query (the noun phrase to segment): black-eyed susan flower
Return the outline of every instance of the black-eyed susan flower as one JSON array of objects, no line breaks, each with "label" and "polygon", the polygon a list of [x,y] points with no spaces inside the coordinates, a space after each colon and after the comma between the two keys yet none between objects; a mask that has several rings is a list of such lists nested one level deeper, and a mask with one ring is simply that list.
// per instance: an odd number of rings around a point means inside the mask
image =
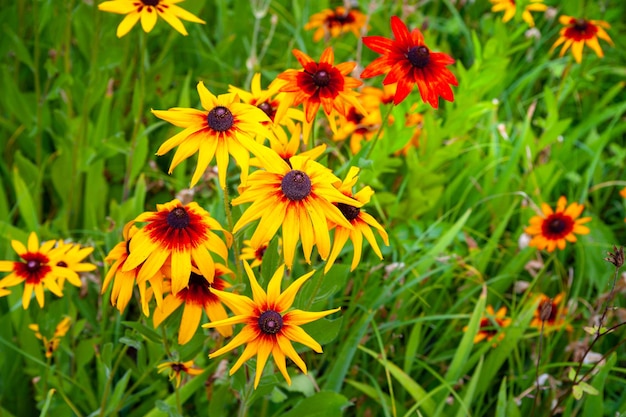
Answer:
[{"label": "black-eyed susan flower", "polygon": [[168,372],[170,381],[175,380],[175,386],[178,388],[180,385],[183,373],[193,376],[201,374],[203,370],[198,368],[194,368],[194,360],[184,362],[176,361],[170,361],[162,363],[157,366],[158,372],[161,373],[166,371]]},{"label": "black-eyed susan flower", "polygon": [[[164,298],[161,308],[155,309],[153,316],[153,324],[155,328],[180,307],[183,306],[183,313],[180,323],[178,337],[178,344],[183,345],[190,341],[198,329],[204,311],[211,322],[225,320],[228,316],[224,307],[220,301],[214,294],[213,290],[222,290],[231,286],[222,277],[227,274],[234,274],[229,269],[220,264],[215,264],[215,276],[210,282],[198,269],[192,268],[187,287],[183,288],[176,294],[170,293]],[[220,326],[215,329],[223,336],[228,337],[232,335],[232,326]],[[165,290],[167,292],[167,280]]]},{"label": "black-eyed susan flower", "polygon": [[255,135],[268,135],[267,130],[261,123],[270,121],[269,117],[258,107],[242,103],[236,94],[224,94],[216,97],[204,86],[203,82],[198,82],[197,89],[204,111],[188,108],[172,108],[168,110],[152,110],[154,115],[175,125],[185,129],[163,143],[157,151],[157,155],[163,155],[178,146],[169,169],[169,174],[181,162],[197,152],[198,156],[197,166],[191,180],[191,186],[195,186],[215,156],[217,164],[220,184],[223,189],[226,185],[226,176],[230,153],[241,168],[241,182],[245,183],[248,173],[249,153],[264,149],[254,141]]},{"label": "black-eyed susan flower", "polygon": [[132,221],[126,224],[123,230],[123,241],[117,244],[109,253],[105,258],[105,262],[109,263],[113,263],[106,275],[103,283],[101,293],[104,294],[112,281],[113,285],[110,297],[111,304],[117,308],[121,314],[123,313],[133,295],[133,290],[136,283],[138,287],[143,314],[149,316],[150,312],[148,303],[150,298],[147,289],[147,282],[150,282],[157,304],[160,305],[163,297],[162,284],[163,278],[160,270],[158,270],[152,276],[137,282],[137,278],[142,264],[130,269],[123,268],[127,259],[130,254],[130,244],[131,240],[139,230]]},{"label": "black-eyed susan flower", "polygon": [[383,74],[387,74],[383,81],[383,85],[398,83],[394,100],[394,104],[398,104],[404,100],[412,90],[413,85],[417,84],[422,100],[428,103],[434,108],[438,108],[440,97],[448,101],[454,101],[454,96],[450,85],[457,86],[458,82],[454,75],[445,66],[454,64],[455,60],[447,54],[439,52],[432,52],[424,43],[424,38],[419,29],[414,29],[410,32],[405,24],[397,16],[391,16],[391,27],[396,40],[393,40],[378,36],[371,36],[363,37],[364,44],[374,51],[382,55],[369,64],[361,74],[361,78],[369,78]]},{"label": "black-eyed susan flower", "polygon": [[148,33],[153,29],[157,21],[157,17],[161,17],[164,20],[180,33],[185,36],[188,34],[181,20],[204,24],[205,22],[189,12],[176,5],[184,0],[111,0],[99,4],[98,9],[103,11],[126,15],[117,28],[117,36],[120,38],[129,32],[136,23],[141,19],[141,25],[144,31]]},{"label": "black-eyed susan flower", "polygon": [[559,19],[560,23],[565,26],[559,31],[559,37],[552,47],[551,51],[560,45],[563,45],[559,54],[562,57],[571,46],[573,57],[577,63],[581,63],[583,49],[585,44],[595,52],[598,57],[602,58],[604,55],[598,39],[602,39],[612,45],[614,44],[605,29],[609,29],[610,25],[607,22],[599,20],[589,20],[582,18],[575,18],[570,16],[562,15]]},{"label": "black-eyed susan flower", "polygon": [[[353,244],[353,256],[351,266],[351,271],[355,269],[360,262],[362,250],[363,236],[368,241],[374,252],[382,260],[382,254],[378,245],[374,234],[372,228],[376,230],[379,235],[387,247],[389,244],[388,235],[382,226],[370,215],[358,207],[342,203],[336,203],[336,205],[342,213],[347,221],[351,223],[352,228],[348,228],[329,222],[329,227],[334,230],[333,246],[324,271],[326,273],[330,270],[335,260],[349,238]],[[353,198],[358,201],[363,205],[368,204],[374,192],[369,186],[363,188],[353,195],[352,191],[358,179],[359,168],[355,167],[351,167],[346,177],[342,182],[338,183],[338,190],[345,195]]]},{"label": "black-eyed susan flower", "polygon": [[[502,20],[504,22],[508,22],[515,16],[518,4],[517,0],[489,0],[493,5],[491,10],[494,12],[498,12],[505,11]],[[536,11],[546,11],[548,7],[547,5],[543,4],[543,0],[530,0],[524,7],[522,14],[522,18],[530,27],[534,27],[535,23],[531,12]]]},{"label": "black-eyed susan flower", "polygon": [[541,329],[542,327],[546,333],[547,332],[564,328],[568,331],[572,331],[573,329],[571,325],[565,321],[568,310],[565,304],[565,293],[559,293],[556,297],[552,298],[544,294],[538,294],[534,302],[538,302],[537,307],[534,313],[530,326]]},{"label": "black-eyed susan flower", "polygon": [[41,334],[39,324],[29,324],[29,329],[35,332],[35,336],[43,342],[45,353],[46,358],[51,358],[53,354],[59,347],[61,338],[67,333],[71,325],[71,317],[64,317],[57,325],[54,332],[53,336],[49,338]]},{"label": "black-eyed susan flower", "polygon": [[567,199],[562,195],[557,202],[557,206],[555,210],[545,203],[542,203],[541,207],[543,215],[534,216],[530,220],[530,225],[525,230],[526,233],[532,236],[529,246],[550,252],[554,251],[555,248],[564,249],[567,241],[574,243],[577,239],[575,234],[584,235],[590,232],[589,228],[583,225],[591,220],[591,217],[578,218],[584,209],[584,206],[574,202],[567,206]]},{"label": "black-eyed susan flower", "polygon": [[330,238],[327,225],[328,219],[349,229],[353,227],[333,203],[343,203],[360,208],[361,203],[344,195],[332,185],[340,181],[329,169],[307,157],[294,155],[287,163],[272,150],[260,158],[265,169],[256,171],[250,175],[248,186],[240,195],[232,201],[233,205],[252,203],[246,210],[234,226],[233,233],[237,232],[250,222],[260,219],[251,240],[251,245],[257,247],[270,240],[282,226],[282,249],[285,263],[291,268],[297,243],[300,237],[306,262],[310,263],[310,254],[315,244],[322,259],[326,259],[330,251]]},{"label": "black-eyed susan flower", "polygon": [[226,325],[244,324],[243,329],[225,346],[210,354],[208,358],[214,358],[245,344],[246,346],[242,354],[230,370],[230,375],[234,374],[246,361],[257,355],[256,373],[254,387],[257,387],[270,354],[273,356],[276,365],[288,383],[292,384],[286,366],[286,357],[290,358],[300,369],[303,373],[307,373],[307,366],[297,353],[291,343],[293,341],[303,344],[318,353],[322,352],[321,346],[299,326],[317,320],[340,310],[340,308],[318,312],[309,312],[291,308],[297,293],[303,284],[313,275],[315,271],[310,272],[294,281],[285,291],[281,293],[281,284],[284,273],[284,265],[279,267],[271,278],[266,292],[259,285],[250,266],[244,261],[244,267],[250,282],[253,298],[221,291],[214,291],[218,298],[234,312],[235,316],[222,321],[203,325],[203,327],[213,328]]},{"label": "black-eyed susan flower", "polygon": [[[67,269],[66,273],[72,278],[68,280],[74,285],[80,287],[82,284],[79,275],[80,272],[88,272],[93,271],[97,268],[96,265],[82,261],[93,252],[94,248],[92,247],[82,247],[78,244],[66,243],[62,241],[58,241],[58,246],[60,255],[56,265],[59,267]],[[59,286],[63,290],[65,278],[62,276],[57,279]]]},{"label": "black-eyed susan flower", "polygon": [[[335,141],[343,141],[349,138],[349,144],[351,152],[355,154],[359,152],[362,146],[362,142],[371,140],[381,127],[382,123],[382,118],[380,110],[381,103],[379,94],[369,94],[365,91],[372,91],[372,89],[364,89],[359,98],[363,108],[366,110],[364,114],[358,108],[351,105],[349,106],[345,116],[339,116],[337,124],[338,128],[332,139]],[[378,137],[382,137],[381,133]]]},{"label": "black-eyed susan flower", "polygon": [[[507,308],[503,306],[496,313],[491,305],[488,305],[485,312],[480,320],[479,329],[474,339],[474,343],[478,343],[484,340],[491,341],[499,333],[498,340],[502,340],[505,335],[502,329],[509,326],[512,322],[511,318],[506,318]],[[467,331],[467,326],[465,326],[463,330]]]},{"label": "black-eyed susan flower", "polygon": [[250,267],[252,268],[262,265],[263,257],[268,247],[269,242],[262,243],[257,247],[252,246],[250,239],[243,241],[244,246],[241,251],[240,259],[245,260],[250,262]]},{"label": "black-eyed susan flower", "polygon": [[[262,89],[261,84],[261,73],[255,73],[251,81],[251,88],[249,92],[231,85],[229,88],[229,92],[237,95],[243,103],[249,104],[257,107],[261,110],[268,116],[269,120],[260,122],[272,135],[269,136],[270,140],[274,138],[285,142],[287,139],[282,126],[286,126],[290,130],[294,128],[296,121],[302,122],[305,119],[302,111],[292,107],[287,110],[285,116],[280,120],[275,120],[276,112],[285,93],[279,93],[279,87],[277,83],[271,83],[267,90]],[[257,140],[262,143],[265,139],[265,134],[257,135]]]},{"label": "black-eyed susan flower", "polygon": [[[147,223],[130,240],[128,257],[122,267],[122,271],[131,271],[143,263],[137,277],[137,282],[142,282],[154,276],[169,260],[171,264],[171,284],[172,292],[176,294],[187,286],[192,269],[192,261],[205,277],[211,282],[215,274],[215,266],[211,253],[215,253],[226,262],[228,258],[228,247],[232,242],[232,235],[221,226],[209,213],[193,201],[184,206],[179,200],[175,199],[170,202],[163,204],[157,204],[157,212],[146,212],[133,219],[135,223]],[[215,231],[221,231],[226,237],[226,243],[219,238]]]},{"label": "black-eyed susan flower", "polygon": [[310,18],[308,23],[304,27],[305,30],[316,29],[313,36],[313,40],[317,42],[324,38],[336,38],[346,33],[351,32],[358,38],[362,29],[367,25],[367,16],[355,8],[347,9],[343,6],[339,6],[334,9],[326,9],[318,13],[313,14]]},{"label": "black-eyed susan flower", "polygon": [[308,138],[312,124],[320,106],[322,106],[332,130],[336,132],[334,113],[345,115],[347,103],[357,107],[360,111],[365,112],[357,97],[358,93],[352,90],[363,83],[347,75],[356,67],[356,62],[347,62],[334,65],[334,53],[332,48],[328,47],[323,52],[319,62],[315,62],[310,56],[296,49],[291,51],[302,66],[303,70],[289,69],[278,75],[275,82],[280,86],[280,91],[286,93],[285,97],[281,102],[276,114],[276,120],[281,120],[291,106],[296,106],[303,104],[305,119],[303,130],[303,138]]},{"label": "black-eyed susan flower", "polygon": [[[318,159],[326,150],[326,145],[322,144],[308,150],[303,150],[306,148],[306,144],[302,142],[301,128],[300,124],[295,124],[292,129],[290,140],[285,134],[284,137],[276,136],[270,139],[270,148],[276,152],[284,161],[288,162],[291,157],[297,155],[306,156],[314,160]],[[262,166],[261,162],[256,157],[251,160],[251,166]]]},{"label": "black-eyed susan flower", "polygon": [[57,266],[57,261],[61,255],[60,251],[54,248],[56,241],[52,240],[44,242],[40,247],[36,233],[31,232],[28,239],[27,246],[16,240],[11,240],[11,246],[22,261],[0,261],[0,272],[12,272],[0,281],[0,287],[5,289],[24,283],[22,302],[23,308],[28,309],[33,292],[40,307],[43,308],[45,303],[44,290],[48,290],[59,297],[63,296],[62,291],[58,285],[57,278],[62,277],[69,280],[74,280],[68,269]]}]

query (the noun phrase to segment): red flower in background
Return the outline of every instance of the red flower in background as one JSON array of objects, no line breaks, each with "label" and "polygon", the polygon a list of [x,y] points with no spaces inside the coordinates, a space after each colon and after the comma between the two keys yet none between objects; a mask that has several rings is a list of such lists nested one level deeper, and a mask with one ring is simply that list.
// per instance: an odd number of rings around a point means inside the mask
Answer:
[{"label": "red flower in background", "polygon": [[397,82],[397,88],[393,103],[398,104],[404,100],[412,90],[414,84],[417,84],[422,100],[429,103],[433,108],[438,108],[438,98],[441,97],[448,101],[455,101],[450,85],[458,86],[458,82],[454,75],[445,66],[455,63],[454,59],[445,53],[433,52],[425,45],[423,35],[418,29],[414,29],[410,32],[405,24],[396,16],[391,17],[391,26],[396,40],[387,39],[379,36],[368,36],[363,38],[364,44],[374,51],[382,55],[369,64],[361,74],[361,78],[369,78],[383,74],[388,74],[383,81],[384,86]]}]

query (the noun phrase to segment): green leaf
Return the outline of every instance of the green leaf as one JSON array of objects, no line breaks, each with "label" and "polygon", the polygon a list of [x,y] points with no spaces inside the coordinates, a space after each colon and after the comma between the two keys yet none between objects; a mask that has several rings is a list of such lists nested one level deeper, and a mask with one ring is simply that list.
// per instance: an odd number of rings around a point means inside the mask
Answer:
[{"label": "green leaf", "polygon": [[21,217],[24,221],[29,231],[38,231],[38,220],[37,211],[32,197],[28,188],[20,176],[18,169],[14,166],[13,175],[13,182],[17,199],[17,203]]},{"label": "green leaf", "polygon": [[282,417],[338,417],[343,415],[343,410],[351,405],[347,398],[337,393],[333,392],[322,391],[310,397],[304,399],[286,413],[282,414]]}]

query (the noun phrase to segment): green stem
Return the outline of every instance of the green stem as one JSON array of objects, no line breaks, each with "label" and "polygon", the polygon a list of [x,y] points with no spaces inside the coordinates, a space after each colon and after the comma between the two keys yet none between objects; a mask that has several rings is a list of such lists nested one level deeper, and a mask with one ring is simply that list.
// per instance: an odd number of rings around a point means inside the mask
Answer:
[{"label": "green stem", "polygon": [[[228,231],[232,233],[234,226],[230,201],[228,186],[226,183],[223,189],[223,196],[224,208],[227,220],[228,226]],[[243,273],[242,266],[240,260],[239,246],[237,240],[233,235],[233,249],[235,260],[235,265],[237,269],[237,277],[241,279],[243,278]]]},{"label": "green stem", "polygon": [[105,416],[105,410],[110,390],[111,390],[111,386],[117,370],[123,358],[124,358],[129,347],[129,346],[125,344],[118,356],[116,361],[113,366],[109,374],[104,390],[100,406],[100,411],[99,416]]},{"label": "green stem", "polygon": [[372,153],[375,146],[379,139],[384,127],[387,127],[388,119],[392,111],[395,106],[393,105],[388,105],[388,108],[386,112],[381,121],[381,125],[374,136],[370,142],[370,145],[365,155],[364,159],[368,159]]}]

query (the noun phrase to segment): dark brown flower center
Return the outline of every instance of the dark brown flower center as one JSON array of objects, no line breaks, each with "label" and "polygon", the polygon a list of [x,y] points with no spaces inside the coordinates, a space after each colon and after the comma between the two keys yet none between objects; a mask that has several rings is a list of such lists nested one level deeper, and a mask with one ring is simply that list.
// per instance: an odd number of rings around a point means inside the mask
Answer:
[{"label": "dark brown flower center", "polygon": [[337,206],[341,212],[348,221],[351,221],[357,218],[360,212],[360,208],[356,207],[343,203],[337,203]]},{"label": "dark brown flower center", "polygon": [[59,261],[57,264],[57,266],[62,267],[68,267],[67,263],[63,261]]},{"label": "dark brown flower center", "polygon": [[584,19],[576,19],[576,20],[573,26],[574,29],[579,32],[586,32],[588,28],[588,21],[587,21]]},{"label": "dark brown flower center", "polygon": [[160,2],[160,0],[141,0],[142,3],[147,6],[157,6]]},{"label": "dark brown flower center", "polygon": [[207,121],[210,128],[216,131],[221,132],[226,131],[232,127],[234,122],[234,118],[231,112],[227,107],[219,106],[214,108],[208,113],[207,117]]},{"label": "dark brown flower center", "polygon": [[556,319],[558,308],[553,301],[548,299],[543,301],[539,304],[538,308],[540,315],[540,320],[550,323],[554,323]]},{"label": "dark brown flower center", "polygon": [[281,315],[277,312],[272,310],[268,310],[261,314],[258,320],[258,325],[260,330],[264,333],[269,335],[273,335],[278,333],[281,329],[283,325],[283,320]]},{"label": "dark brown flower center", "polygon": [[268,246],[264,245],[255,250],[255,258],[262,261],[265,251],[266,253],[267,247]]},{"label": "dark brown flower center", "polygon": [[271,104],[270,103],[266,101],[257,105],[257,107],[265,113],[272,121],[274,118],[275,112]]},{"label": "dark brown flower center", "polygon": [[299,201],[307,197],[311,191],[311,180],[307,174],[298,170],[290,170],[283,178],[281,184],[281,189],[284,195],[289,199],[293,201]]},{"label": "dark brown flower center", "polygon": [[566,225],[565,221],[561,218],[554,218],[549,221],[548,222],[547,227],[550,232],[554,234],[560,234],[565,230],[566,226]]},{"label": "dark brown flower center", "polygon": [[172,370],[176,373],[181,373],[179,372],[185,371],[185,367],[182,363],[178,363],[178,362],[176,363],[172,363],[170,366]]},{"label": "dark brown flower center", "polygon": [[407,57],[410,62],[414,67],[419,68],[423,68],[427,66],[430,60],[430,56],[428,48],[424,46],[415,46],[408,51]]},{"label": "dark brown flower center", "polygon": [[182,207],[177,207],[170,212],[167,216],[167,222],[169,226],[175,229],[181,229],[185,228],[189,225],[190,219],[188,214],[186,210]]},{"label": "dark brown flower center", "polygon": [[37,272],[41,267],[41,262],[37,259],[31,259],[26,262],[26,268],[28,272],[32,274]]},{"label": "dark brown flower center", "polygon": [[328,71],[324,70],[320,70],[316,72],[312,75],[312,76],[314,83],[319,87],[325,87],[329,85],[331,78],[330,74]]}]

